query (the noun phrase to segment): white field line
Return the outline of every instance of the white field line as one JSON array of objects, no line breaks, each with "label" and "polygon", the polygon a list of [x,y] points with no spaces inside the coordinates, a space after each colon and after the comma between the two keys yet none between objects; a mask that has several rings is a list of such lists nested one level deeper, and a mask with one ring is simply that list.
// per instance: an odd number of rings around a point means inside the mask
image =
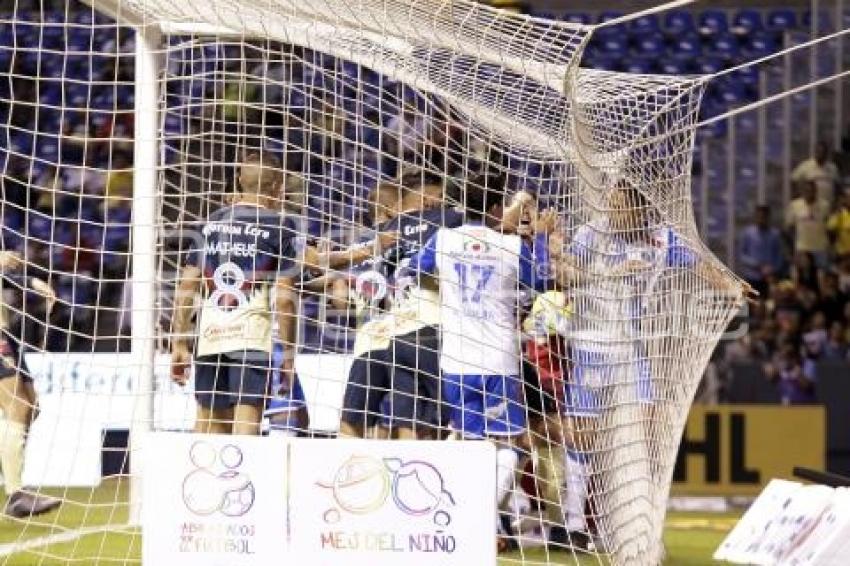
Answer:
[{"label": "white field line", "polygon": [[37,537],[19,541],[12,543],[0,544],[0,557],[4,557],[15,553],[22,552],[49,545],[54,544],[74,541],[82,537],[107,531],[119,531],[126,530],[127,526],[126,524],[111,525],[107,524],[70,530],[54,534]]}]

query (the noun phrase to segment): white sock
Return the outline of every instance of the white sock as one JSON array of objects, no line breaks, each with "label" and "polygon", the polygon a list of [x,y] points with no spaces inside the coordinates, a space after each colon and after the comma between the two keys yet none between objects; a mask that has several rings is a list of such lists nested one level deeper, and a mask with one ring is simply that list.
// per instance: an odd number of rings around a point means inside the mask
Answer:
[{"label": "white sock", "polygon": [[0,419],[0,465],[4,477],[6,494],[11,495],[22,488],[22,475],[24,460],[24,453],[26,433],[26,429],[24,425],[4,419]]},{"label": "white sock", "polygon": [[581,531],[586,530],[585,505],[587,498],[587,468],[585,455],[579,452],[568,449],[564,457],[565,471],[565,484],[562,491],[561,502],[562,508],[566,516],[566,530],[571,531]]},{"label": "white sock", "polygon": [[499,449],[497,452],[497,491],[496,495],[497,511],[501,509],[505,503],[509,494],[513,490],[515,477],[519,458],[516,452],[511,449]]}]

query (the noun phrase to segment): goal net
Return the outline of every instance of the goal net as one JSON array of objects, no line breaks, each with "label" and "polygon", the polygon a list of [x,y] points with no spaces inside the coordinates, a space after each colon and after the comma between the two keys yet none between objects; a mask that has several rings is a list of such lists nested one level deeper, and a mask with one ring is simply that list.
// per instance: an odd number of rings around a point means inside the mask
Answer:
[{"label": "goal net", "polygon": [[[664,556],[661,538],[674,461],[688,409],[709,355],[742,302],[742,285],[700,242],[692,215],[690,177],[694,132],[704,82],[696,78],[636,75],[579,68],[579,60],[594,28],[515,15],[462,0],[315,0],[252,2],[245,0],[100,0],[54,12],[17,9],[2,15],[2,82],[4,299],[9,378],[0,380],[4,424],[0,455],[8,493],[30,486],[4,553],[29,552],[52,561],[140,562],[138,533],[130,527],[139,496],[126,480],[153,463],[125,431],[142,429],[322,437],[488,441],[497,446],[497,513],[494,534],[508,564],[546,563],[582,553],[598,564],[659,564]],[[10,485],[14,442],[28,442],[23,479]],[[48,495],[63,500],[58,512],[35,514]]]}]

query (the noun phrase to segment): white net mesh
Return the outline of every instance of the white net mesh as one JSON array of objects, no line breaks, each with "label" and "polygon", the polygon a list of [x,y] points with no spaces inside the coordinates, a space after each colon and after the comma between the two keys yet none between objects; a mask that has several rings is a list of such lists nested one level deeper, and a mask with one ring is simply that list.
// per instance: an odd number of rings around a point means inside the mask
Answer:
[{"label": "white net mesh", "polygon": [[[558,552],[588,553],[594,563],[655,564],[662,559],[661,533],[675,455],[687,410],[708,357],[742,300],[741,286],[701,243],[691,214],[690,175],[694,127],[704,82],[689,78],[633,75],[580,69],[577,64],[592,28],[513,15],[468,2],[361,1],[244,2],[127,0],[93,5],[127,23],[159,28],[156,223],[156,304],[137,304],[129,294],[132,179],[132,35],[84,6],[50,24],[17,9],[2,22],[15,31],[0,52],[6,65],[4,245],[23,254],[23,289],[34,275],[59,290],[52,317],[21,303],[5,302],[23,323],[6,333],[39,354],[28,359],[38,389],[58,416],[29,436],[55,450],[70,416],[86,423],[88,406],[105,406],[108,415],[89,416],[93,438],[74,431],[68,445],[78,449],[104,444],[103,432],[142,424],[160,430],[257,433],[280,433],[409,438],[486,437],[498,444],[499,538],[503,546],[521,545],[504,560],[519,563],[554,560]],[[61,560],[139,560],[136,535],[108,525],[126,522],[127,490],[120,480],[92,489],[59,491],[66,502],[60,514],[25,518],[10,538],[23,543],[28,528],[107,531],[96,544],[33,552]],[[139,359],[99,352],[127,351],[130,336],[158,351],[153,391],[134,384],[133,371],[145,367]],[[69,486],[78,475],[54,455],[27,464],[32,484]],[[167,355],[184,347],[194,370],[186,388],[170,383]],[[130,328],[130,304],[136,312],[156,310],[156,332]],[[2,400],[6,421],[35,401],[19,391]],[[240,376],[239,400],[221,389],[222,372]],[[103,387],[77,386],[73,371],[105,376]],[[257,390],[245,385],[258,373],[272,377]],[[295,351],[295,381],[282,360]],[[38,138],[54,127],[54,146]],[[19,422],[30,423],[32,411],[22,410]],[[59,379],[60,396],[46,388]]]}]

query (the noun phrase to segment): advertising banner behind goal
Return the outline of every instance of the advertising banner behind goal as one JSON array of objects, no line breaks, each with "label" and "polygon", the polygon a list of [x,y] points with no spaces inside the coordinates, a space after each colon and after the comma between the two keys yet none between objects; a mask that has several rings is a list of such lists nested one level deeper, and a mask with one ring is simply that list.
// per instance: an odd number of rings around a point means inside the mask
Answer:
[{"label": "advertising banner behind goal", "polygon": [[495,447],[489,442],[423,442],[343,440],[332,441],[168,433],[151,433],[145,444],[143,510],[143,565],[169,564],[247,566],[271,564],[289,556],[305,564],[344,563],[348,566],[417,566],[459,566],[495,564],[494,526],[495,504]]}]

